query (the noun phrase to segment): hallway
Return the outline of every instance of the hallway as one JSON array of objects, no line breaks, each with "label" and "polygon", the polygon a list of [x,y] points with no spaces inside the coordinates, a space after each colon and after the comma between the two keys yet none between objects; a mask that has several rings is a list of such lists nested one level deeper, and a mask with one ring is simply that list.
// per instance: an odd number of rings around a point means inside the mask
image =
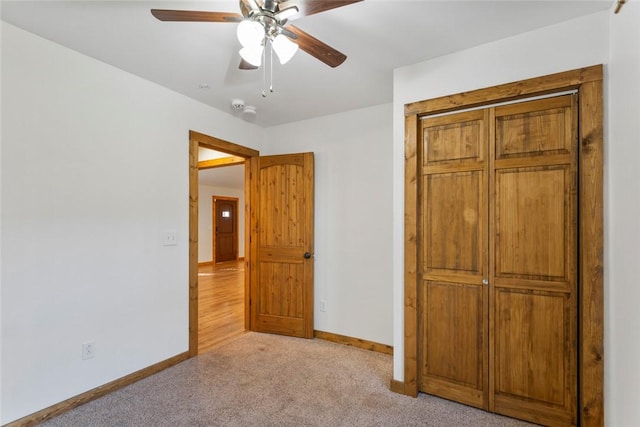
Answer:
[{"label": "hallway", "polygon": [[201,354],[244,333],[244,260],[239,260],[221,263],[199,266],[198,271],[198,353]]}]

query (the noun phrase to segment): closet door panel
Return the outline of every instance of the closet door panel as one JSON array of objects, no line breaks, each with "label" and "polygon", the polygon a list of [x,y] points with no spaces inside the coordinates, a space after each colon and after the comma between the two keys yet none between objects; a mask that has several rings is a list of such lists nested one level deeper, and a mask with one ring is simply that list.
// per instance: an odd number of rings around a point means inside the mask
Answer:
[{"label": "closet door panel", "polygon": [[571,185],[571,174],[569,165],[497,170],[495,177],[495,279],[497,284],[502,279],[517,279],[505,282],[517,287],[519,282],[526,287],[541,287],[568,291],[570,278],[569,260],[573,260],[568,243],[572,241],[570,234],[572,210],[570,195],[564,190]]},{"label": "closet door panel", "polygon": [[488,287],[483,284],[487,267],[487,194],[486,161],[487,115],[483,110],[424,120],[421,170],[420,237],[422,243],[419,258],[421,285],[419,289],[420,322],[419,327],[421,337],[419,375],[419,390],[481,408],[487,408],[488,372],[487,354],[488,350]]},{"label": "closet door panel", "polygon": [[483,290],[481,286],[456,283],[432,282],[425,282],[426,290],[423,303],[425,308],[424,331],[425,339],[422,346],[423,362],[422,377],[423,391],[479,407],[483,407],[484,399],[482,339],[483,312],[482,295]]},{"label": "closet door panel", "polygon": [[482,229],[479,225],[479,221],[482,216],[482,171],[432,174],[426,176],[424,186],[426,193],[424,208],[425,214],[424,229],[425,233],[424,264],[426,273],[435,274],[469,274],[480,277],[482,270],[482,249],[480,245],[483,240],[480,235]]},{"label": "closet door panel", "polygon": [[424,166],[430,166],[448,164],[459,164],[471,160],[481,160],[486,158],[481,150],[485,147],[481,142],[484,136],[485,128],[483,120],[484,112],[472,112],[457,114],[453,124],[447,117],[428,119],[428,126],[423,131],[424,143]]},{"label": "closet door panel", "polygon": [[572,129],[571,130],[572,116],[571,106],[572,102],[571,95],[512,105],[498,110],[498,115],[495,122],[495,139],[496,159],[504,159],[516,157],[567,154],[571,152]]},{"label": "closet door panel", "polygon": [[523,291],[510,289],[496,289],[496,315],[495,374],[495,395],[506,395],[522,399],[530,399],[561,407],[565,406],[565,394],[568,366],[563,358],[549,357],[549,355],[564,354],[564,348],[572,342],[568,335],[568,317],[570,311],[566,303],[568,299],[565,294]]},{"label": "closet door panel", "polygon": [[495,153],[491,156],[490,253],[490,323],[490,410],[546,425],[575,425],[577,417],[577,290],[576,286],[577,256],[577,215],[576,112],[572,95],[495,108]]}]

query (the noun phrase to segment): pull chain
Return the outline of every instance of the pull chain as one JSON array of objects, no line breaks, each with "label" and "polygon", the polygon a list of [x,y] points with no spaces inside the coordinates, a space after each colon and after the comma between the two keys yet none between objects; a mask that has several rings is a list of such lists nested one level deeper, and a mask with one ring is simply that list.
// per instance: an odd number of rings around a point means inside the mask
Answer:
[{"label": "pull chain", "polygon": [[269,86],[270,93],[273,93],[274,92],[273,87],[273,46],[271,41],[270,44],[270,88]]},{"label": "pull chain", "polygon": [[269,65],[270,71],[269,69],[270,77],[269,75],[270,82],[269,89],[269,93],[274,93],[273,84],[273,49],[272,45],[270,41],[265,41],[265,48],[262,53],[263,57],[262,59],[263,67],[263,89],[261,93],[262,97],[267,97],[266,86],[267,86],[266,67],[266,45],[267,43],[270,51],[270,61]]},{"label": "pull chain", "polygon": [[[266,53],[264,49],[262,53],[263,75],[263,89],[261,93],[262,97],[266,97],[267,95],[265,90],[266,86],[266,67],[265,65]],[[266,40],[265,43],[266,45]]]}]

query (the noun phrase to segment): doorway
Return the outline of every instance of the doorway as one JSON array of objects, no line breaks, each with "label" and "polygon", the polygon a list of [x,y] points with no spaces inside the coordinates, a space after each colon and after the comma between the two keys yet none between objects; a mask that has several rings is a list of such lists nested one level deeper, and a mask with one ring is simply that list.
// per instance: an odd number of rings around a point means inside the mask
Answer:
[{"label": "doorway", "polygon": [[[189,157],[190,161],[189,178],[189,321],[189,355],[194,356],[198,354],[199,321],[198,288],[198,211],[199,167],[221,167],[227,165],[244,165],[245,175],[244,193],[248,194],[249,164],[248,159],[258,156],[260,152],[256,150],[193,131],[189,132]],[[198,162],[198,152],[200,147],[229,154],[229,157],[208,161],[204,164]],[[246,301],[249,289],[249,279],[248,274],[244,274],[244,327],[248,330],[249,322],[249,307]],[[237,224],[238,227],[244,227],[245,248],[249,248],[249,218],[245,217],[244,224]],[[250,258],[247,251],[243,263],[245,272],[248,270],[246,266]]]},{"label": "doorway", "polygon": [[244,329],[309,338],[313,338],[313,278],[314,252],[313,248],[314,178],[314,154],[310,152],[274,155],[260,157],[258,151],[190,130],[189,147],[190,158],[189,179],[189,356],[198,355],[199,292],[198,279],[198,188],[199,171],[198,148],[202,147],[231,154],[229,158],[219,160],[226,165],[244,163],[245,204],[244,239],[246,250],[244,260]]}]

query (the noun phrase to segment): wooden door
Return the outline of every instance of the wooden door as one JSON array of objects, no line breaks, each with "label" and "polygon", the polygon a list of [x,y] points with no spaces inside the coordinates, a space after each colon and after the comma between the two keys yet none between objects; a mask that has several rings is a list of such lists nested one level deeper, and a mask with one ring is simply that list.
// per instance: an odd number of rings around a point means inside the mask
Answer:
[{"label": "wooden door", "polygon": [[577,260],[577,167],[576,163],[577,125],[575,99],[571,95],[425,119],[422,124],[422,144],[418,152],[422,163],[420,188],[421,200],[419,222],[420,243],[419,332],[421,336],[419,374],[419,390],[499,413],[547,425],[575,425],[577,413],[577,297],[576,282]]},{"label": "wooden door", "polygon": [[252,330],[308,338],[313,338],[313,278],[314,262],[313,258],[314,168],[313,153],[266,156],[252,159],[251,172],[251,225],[252,229],[251,252],[251,296],[250,305]]},{"label": "wooden door", "polygon": [[496,412],[547,425],[575,425],[577,421],[577,153],[577,111],[574,97],[570,95],[495,108],[495,142],[491,157],[491,241],[490,314],[492,319],[490,373],[491,409]]},{"label": "wooden door", "polygon": [[237,226],[238,222],[237,217],[237,199],[213,196],[214,216],[215,214],[214,227],[214,251],[215,263],[237,260],[237,251],[238,243]]},{"label": "wooden door", "polygon": [[486,125],[486,112],[476,111],[423,120],[421,170],[423,197],[421,207],[421,263],[419,296],[421,309],[420,327],[421,343],[420,390],[437,395],[481,408],[487,409],[488,292],[482,281],[487,275],[487,165],[486,152],[488,131]]}]

